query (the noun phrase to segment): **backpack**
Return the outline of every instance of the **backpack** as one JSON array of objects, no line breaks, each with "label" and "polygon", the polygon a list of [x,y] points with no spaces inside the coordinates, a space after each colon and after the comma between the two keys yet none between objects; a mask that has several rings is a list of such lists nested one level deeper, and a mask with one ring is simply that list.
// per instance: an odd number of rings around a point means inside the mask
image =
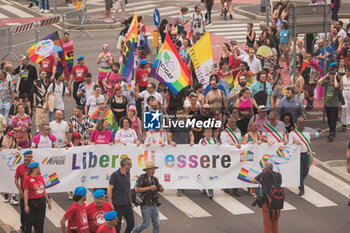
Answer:
[{"label": "backpack", "polygon": [[174,19],[173,25],[176,29],[176,27],[178,24],[178,17],[177,15]]},{"label": "backpack", "polygon": [[273,217],[273,210],[275,210],[275,220],[277,217],[277,210],[279,210],[283,209],[284,205],[285,193],[283,189],[276,181],[277,176],[281,176],[280,173],[276,172],[273,172],[273,174],[274,184],[272,185],[269,197],[269,203],[270,215],[270,219],[274,218]]},{"label": "backpack", "polygon": [[258,106],[262,105],[266,105],[266,103],[268,96],[266,92],[266,82],[264,82],[264,89],[261,91],[260,91],[254,95],[254,98]]}]

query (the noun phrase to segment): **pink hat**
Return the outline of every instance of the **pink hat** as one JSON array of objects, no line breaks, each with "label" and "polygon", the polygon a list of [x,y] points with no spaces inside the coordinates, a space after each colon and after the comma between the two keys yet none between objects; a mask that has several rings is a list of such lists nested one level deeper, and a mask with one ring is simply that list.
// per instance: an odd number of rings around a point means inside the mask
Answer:
[{"label": "pink hat", "polygon": [[102,44],[101,46],[102,48],[106,47],[109,48],[109,45],[107,44]]},{"label": "pink hat", "polygon": [[135,114],[137,114],[137,110],[135,106],[136,105],[130,105],[129,108],[129,110],[131,110],[135,111]]}]

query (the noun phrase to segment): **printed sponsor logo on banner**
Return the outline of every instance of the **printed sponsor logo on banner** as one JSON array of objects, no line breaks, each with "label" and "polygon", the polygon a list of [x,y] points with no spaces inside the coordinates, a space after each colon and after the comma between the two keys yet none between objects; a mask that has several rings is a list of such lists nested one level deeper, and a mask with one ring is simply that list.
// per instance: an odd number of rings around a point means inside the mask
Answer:
[{"label": "printed sponsor logo on banner", "polygon": [[219,179],[219,177],[217,176],[209,176],[209,181],[218,181]]},{"label": "printed sponsor logo on banner", "polygon": [[191,178],[188,176],[178,176],[178,180],[180,181]]},{"label": "printed sponsor logo on banner", "polygon": [[253,161],[254,159],[254,153],[251,151],[250,150],[240,153],[240,162]]},{"label": "printed sponsor logo on banner", "polygon": [[133,178],[132,176],[131,181],[136,181],[137,180],[139,176],[137,175],[133,175]]},{"label": "printed sponsor logo on banner", "polygon": [[15,152],[17,153],[12,153],[5,155],[1,155],[0,157],[3,159],[8,160],[7,162],[7,166],[11,171],[15,171],[19,165],[23,163],[22,156],[19,152]]},{"label": "printed sponsor logo on banner", "polygon": [[166,182],[170,182],[171,180],[171,175],[169,174],[164,174],[164,181]]},{"label": "printed sponsor logo on banner", "polygon": [[41,163],[43,165],[65,165],[65,161],[66,157],[64,156],[49,156],[45,157]]},{"label": "printed sponsor logo on banner", "polygon": [[110,176],[112,176],[110,174],[106,174],[106,180],[110,180]]},{"label": "printed sponsor logo on banner", "polygon": [[197,180],[198,181],[202,179],[201,175],[199,173],[196,178]]},{"label": "printed sponsor logo on banner", "polygon": [[97,175],[93,176],[90,176],[90,180],[98,180],[99,178],[99,176]]},{"label": "printed sponsor logo on banner", "polygon": [[81,181],[82,183],[86,182],[87,178],[86,176],[82,176]]}]

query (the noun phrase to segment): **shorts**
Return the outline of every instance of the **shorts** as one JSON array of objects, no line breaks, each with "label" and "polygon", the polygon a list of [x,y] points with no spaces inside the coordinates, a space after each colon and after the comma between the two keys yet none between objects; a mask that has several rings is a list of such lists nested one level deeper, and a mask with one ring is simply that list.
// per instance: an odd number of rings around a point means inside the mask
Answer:
[{"label": "shorts", "polygon": [[105,0],[105,8],[106,10],[110,10],[112,8],[113,4],[113,0]]},{"label": "shorts", "polygon": [[285,54],[285,49],[288,48],[288,44],[281,43],[280,42],[279,47],[283,54],[284,52]]},{"label": "shorts", "polygon": [[39,125],[40,126],[44,124],[48,124],[49,122],[49,110],[47,109],[39,108],[35,108],[36,112],[36,114],[35,125]]}]

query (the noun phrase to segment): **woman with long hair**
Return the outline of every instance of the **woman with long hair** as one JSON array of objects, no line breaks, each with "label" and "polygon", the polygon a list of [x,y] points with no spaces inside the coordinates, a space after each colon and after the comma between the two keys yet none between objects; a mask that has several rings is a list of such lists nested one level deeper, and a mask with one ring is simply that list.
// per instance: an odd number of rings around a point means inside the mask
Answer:
[{"label": "woman with long hair", "polygon": [[17,140],[18,144],[19,147],[24,148],[29,148],[30,143],[29,138],[29,133],[31,129],[32,125],[32,122],[30,116],[24,112],[24,105],[20,103],[19,105],[18,103],[17,109],[18,113],[12,119],[10,123],[13,126],[14,130],[14,136]]},{"label": "woman with long hair", "polygon": [[293,117],[291,113],[289,112],[284,112],[281,116],[281,120],[285,125],[286,130],[288,133],[288,134],[293,130],[295,129],[295,125],[293,121]]},{"label": "woman with long hair", "polygon": [[117,122],[123,117],[127,115],[128,105],[128,101],[126,97],[122,95],[123,92],[121,86],[118,84],[116,84],[114,90],[114,96],[110,99],[108,103],[111,107],[111,109]]},{"label": "woman with long hair", "polygon": [[262,140],[262,136],[258,130],[258,126],[256,122],[252,121],[251,121],[248,126],[248,131],[245,135],[243,139],[242,144],[261,144]]},{"label": "woman with long hair", "polygon": [[98,55],[97,64],[99,64],[98,83],[101,87],[101,90],[104,95],[105,91],[105,90],[103,82],[107,75],[107,73],[111,72],[112,71],[113,57],[111,53],[109,51],[109,46],[108,44],[104,44],[100,47],[102,47],[102,52]]},{"label": "woman with long hair", "polygon": [[25,231],[27,233],[32,233],[32,226],[34,226],[35,233],[44,233],[44,224],[46,209],[46,203],[51,210],[51,202],[45,190],[45,183],[40,173],[39,162],[33,162],[28,165],[29,171],[23,182],[24,198],[24,208],[26,213],[28,217],[26,222]]},{"label": "woman with long hair", "polygon": [[273,72],[271,76],[270,74],[268,81],[270,84],[272,89],[273,95],[274,108],[278,106],[278,104],[282,98],[282,90],[284,86],[283,81],[283,77],[281,73],[281,67],[277,64],[276,64],[273,70]]},{"label": "woman with long hair", "polygon": [[250,96],[250,89],[247,87],[246,87],[241,90],[239,95],[240,97],[236,100],[235,107],[239,109],[239,113],[241,118],[243,118],[244,122],[244,126],[243,131],[244,135],[247,131],[249,121],[251,117],[254,113],[253,107],[253,103],[249,96]]},{"label": "woman with long hair", "polygon": [[291,43],[291,34],[289,33],[288,22],[284,20],[283,20],[281,24],[281,27],[279,31],[280,38],[279,42],[280,54],[284,56],[286,63],[286,67],[287,65],[285,72],[288,73],[290,72],[290,59],[289,54]]},{"label": "woman with long hair", "polygon": [[167,19],[162,19],[162,20],[158,28],[161,39],[161,43],[163,44],[166,38],[167,33],[170,33],[171,31],[171,27]]},{"label": "woman with long hair", "polygon": [[136,132],[132,129],[130,128],[132,123],[130,119],[127,117],[122,117],[120,120],[120,128],[117,132],[115,136],[115,143],[118,144],[120,144],[118,143],[126,145],[129,144],[136,144],[138,147],[140,144]]},{"label": "woman with long hair", "polygon": [[137,111],[135,105],[131,105],[128,109],[127,111],[127,115],[128,117],[131,121],[131,125],[130,127],[135,131],[138,136],[141,136],[142,134],[142,125],[141,121],[137,116]]},{"label": "woman with long hair", "polygon": [[103,118],[99,120],[96,126],[96,129],[92,131],[89,142],[90,145],[101,144],[113,144],[113,135],[111,131],[109,130],[108,129],[108,122],[106,118]]},{"label": "woman with long hair", "polygon": [[251,22],[247,24],[246,42],[246,45],[250,47],[253,47],[254,45],[256,34],[254,30],[253,29],[254,25]]},{"label": "woman with long hair", "polygon": [[189,106],[185,108],[186,115],[190,116],[191,119],[194,119],[198,117],[201,113],[201,107],[197,100],[198,100],[198,95],[195,93],[193,93],[189,95],[189,100],[190,104]]}]

